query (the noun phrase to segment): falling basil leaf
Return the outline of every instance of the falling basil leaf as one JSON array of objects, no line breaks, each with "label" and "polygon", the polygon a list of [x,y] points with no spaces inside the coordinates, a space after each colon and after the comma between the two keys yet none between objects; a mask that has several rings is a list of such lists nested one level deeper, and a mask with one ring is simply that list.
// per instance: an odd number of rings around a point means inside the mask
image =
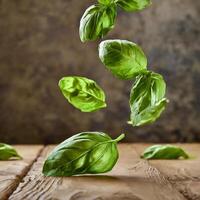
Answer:
[{"label": "falling basil leaf", "polygon": [[164,80],[162,76],[159,74],[152,72],[148,72],[148,73],[141,75],[138,76],[132,88],[130,96],[131,117],[131,121],[128,123],[130,123],[134,126],[138,126],[148,124],[154,122],[160,115],[163,112],[168,101],[164,96],[165,96],[166,85]]},{"label": "falling basil leaf", "polygon": [[44,164],[43,169],[43,174],[47,176],[69,176],[81,174],[95,174],[107,172],[111,170],[117,162],[118,158],[117,142],[118,142],[124,138],[124,134],[120,135],[117,139],[113,140],[106,134],[101,132],[84,132],[73,136],[69,138],[57,146],[50,154]]},{"label": "falling basil leaf", "polygon": [[68,76],[70,77],[65,77],[60,80],[59,82],[59,86],[63,94],[68,101],[70,103],[75,107],[83,112],[93,112],[106,107],[105,99],[105,95],[103,91],[94,81],[84,77],[74,76]]},{"label": "falling basil leaf", "polygon": [[113,3],[114,0],[98,0],[99,3],[105,5],[111,5],[109,4]]},{"label": "falling basil leaf", "polygon": [[83,42],[91,40],[95,40],[99,38],[101,38],[109,32],[114,26],[117,12],[116,9],[116,5],[114,4],[112,4],[108,6],[100,5],[93,5],[88,8],[83,15],[80,21],[80,24],[79,33],[81,41]]},{"label": "falling basil leaf", "polygon": [[7,144],[1,143],[0,144],[0,160],[8,160],[13,158],[16,159],[20,159],[22,158],[13,147]]},{"label": "falling basil leaf", "polygon": [[177,146],[171,145],[154,145],[145,149],[145,150],[141,156],[142,158],[147,159],[174,159],[185,158],[185,159],[189,158],[188,154],[181,148]]},{"label": "falling basil leaf", "polygon": [[117,0],[117,2],[116,2],[119,7],[120,7],[124,10],[129,12],[130,11],[138,11],[143,9],[150,5],[151,5],[151,1],[149,0]]},{"label": "falling basil leaf", "polygon": [[102,62],[113,75],[121,79],[132,79],[138,75],[146,71],[147,63],[147,59],[143,52],[139,46],[129,41],[123,40],[108,40],[101,42],[99,46],[99,56]]}]

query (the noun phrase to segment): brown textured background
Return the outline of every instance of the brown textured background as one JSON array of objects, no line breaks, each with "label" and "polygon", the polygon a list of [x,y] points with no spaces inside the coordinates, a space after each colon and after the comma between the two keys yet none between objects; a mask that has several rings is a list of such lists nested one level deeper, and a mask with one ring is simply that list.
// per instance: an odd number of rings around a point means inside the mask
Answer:
[{"label": "brown textured background", "polygon": [[[126,13],[120,10],[118,15],[116,27],[106,38],[118,38],[130,40],[140,44],[148,57],[150,69],[163,74],[168,86],[168,97],[171,101],[162,117],[155,124],[139,128],[134,128],[126,124],[129,117],[129,110],[128,99],[131,83],[130,81],[120,81],[113,77],[104,67],[98,58],[97,49],[98,42],[80,43],[78,32],[79,20],[85,9],[95,1],[92,0],[0,0],[0,133],[0,141],[11,143],[55,143],[61,141],[70,135],[83,131],[92,130],[101,130],[115,136],[123,132],[127,133],[125,141],[182,142],[200,141],[200,19],[200,0],[154,0],[151,7],[139,13]],[[107,95],[108,108],[94,113],[82,113],[71,106],[62,96],[57,85],[59,79],[67,75],[82,75],[96,80],[104,89]]]}]

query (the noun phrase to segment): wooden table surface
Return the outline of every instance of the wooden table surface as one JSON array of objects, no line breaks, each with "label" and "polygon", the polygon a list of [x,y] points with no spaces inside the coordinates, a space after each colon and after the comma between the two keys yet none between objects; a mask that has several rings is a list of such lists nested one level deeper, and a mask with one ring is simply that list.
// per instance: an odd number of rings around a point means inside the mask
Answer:
[{"label": "wooden table surface", "polygon": [[13,200],[22,200],[20,199],[34,200],[38,199],[45,200],[128,200],[200,200],[200,144],[175,144],[184,148],[194,158],[187,160],[154,160],[148,161],[140,159],[140,154],[149,144],[119,144],[119,150],[120,156],[116,165],[112,171],[108,173],[100,175],[89,175],[60,178],[50,177],[44,177],[41,172],[44,160],[48,154],[55,146],[31,145],[19,145],[15,147],[24,159],[17,161],[0,161],[0,200],[8,199]]}]

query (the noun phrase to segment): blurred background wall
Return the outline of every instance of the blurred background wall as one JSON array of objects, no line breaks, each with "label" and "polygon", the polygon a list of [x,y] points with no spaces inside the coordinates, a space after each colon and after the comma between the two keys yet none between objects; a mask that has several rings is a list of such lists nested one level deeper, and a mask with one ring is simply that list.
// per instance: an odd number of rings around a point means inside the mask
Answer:
[{"label": "blurred background wall", "polygon": [[[140,45],[148,57],[150,69],[162,74],[167,82],[168,88],[167,95],[171,102],[162,116],[155,124],[138,128],[133,128],[125,123],[129,118],[129,107],[128,103],[131,81],[120,81],[112,76],[101,63],[98,57],[97,47],[99,42],[80,43],[78,31],[80,17],[86,8],[96,1],[92,0],[0,0],[0,141],[10,143],[57,143],[76,133],[89,130],[94,131],[100,130],[109,133],[114,137],[123,132],[128,133],[124,141],[157,142],[185,142],[200,141],[200,8],[200,1],[194,0],[153,0],[152,6],[140,13],[126,13],[120,10],[118,15],[116,27],[109,34],[106,38],[117,38],[131,40]],[[57,85],[59,78],[69,75],[79,75],[88,77],[97,81],[106,92],[108,105],[106,109],[93,113],[82,113],[71,106],[61,94]]]}]

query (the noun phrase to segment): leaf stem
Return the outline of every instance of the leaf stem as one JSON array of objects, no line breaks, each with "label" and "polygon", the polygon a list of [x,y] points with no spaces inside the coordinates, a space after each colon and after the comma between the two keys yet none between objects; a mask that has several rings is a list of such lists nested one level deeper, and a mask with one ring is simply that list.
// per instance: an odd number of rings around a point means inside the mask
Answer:
[{"label": "leaf stem", "polygon": [[122,134],[119,136],[114,140],[112,141],[118,142],[122,140],[125,136],[124,132],[123,134]]}]

